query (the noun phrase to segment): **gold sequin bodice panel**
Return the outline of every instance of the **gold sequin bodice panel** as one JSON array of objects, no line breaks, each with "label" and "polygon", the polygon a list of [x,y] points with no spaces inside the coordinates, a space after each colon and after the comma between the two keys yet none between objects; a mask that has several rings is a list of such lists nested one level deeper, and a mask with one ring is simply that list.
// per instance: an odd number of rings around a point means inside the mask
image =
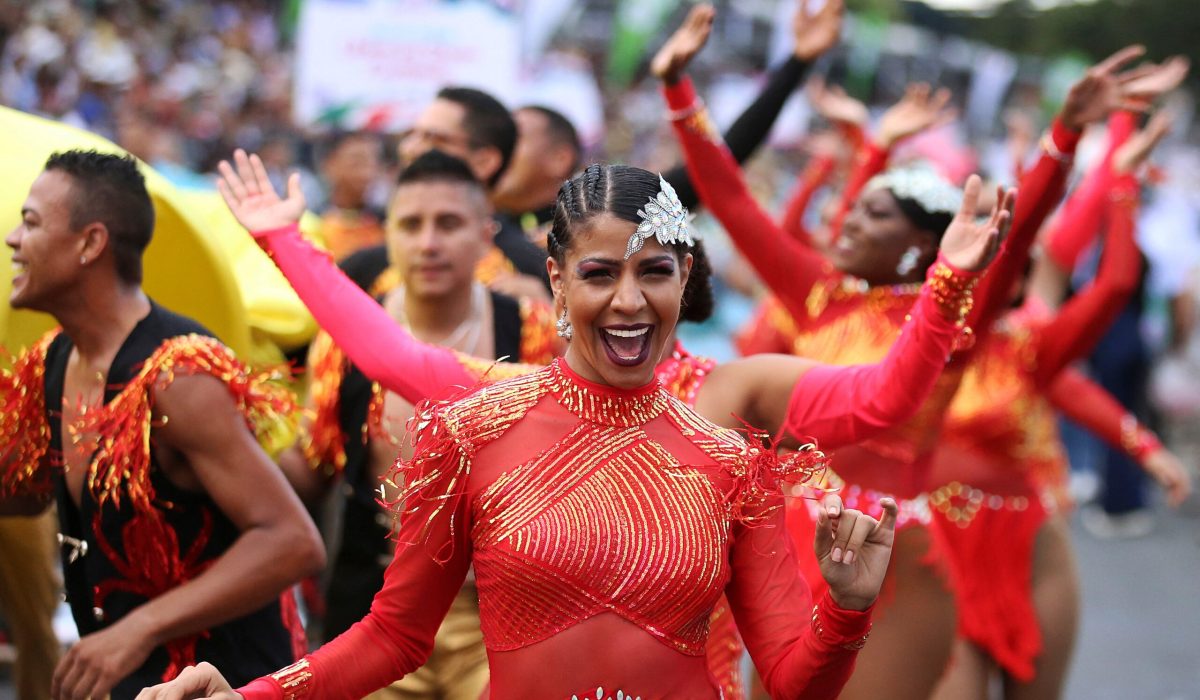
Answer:
[{"label": "gold sequin bodice panel", "polygon": [[[586,383],[558,360],[546,370],[488,388],[486,403],[501,409],[479,425],[489,439],[471,442],[468,483],[472,556],[479,591],[482,627],[489,650],[505,651],[526,647],[605,612],[620,616],[678,652],[703,655],[709,616],[730,578],[729,558],[732,511],[749,448],[739,435],[706,422],[657,384],[627,393]],[[476,417],[449,416],[447,423],[459,436],[476,432],[469,424],[488,414],[475,409]]]}]

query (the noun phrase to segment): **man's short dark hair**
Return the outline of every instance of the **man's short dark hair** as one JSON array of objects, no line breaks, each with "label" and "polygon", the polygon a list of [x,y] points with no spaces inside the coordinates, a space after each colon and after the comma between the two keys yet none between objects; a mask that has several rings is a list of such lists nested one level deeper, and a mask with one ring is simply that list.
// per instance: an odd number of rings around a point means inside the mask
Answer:
[{"label": "man's short dark hair", "polygon": [[530,111],[538,113],[546,119],[547,134],[552,143],[569,147],[573,155],[571,170],[572,174],[578,170],[582,160],[583,148],[577,130],[570,120],[560,112],[549,107],[541,105],[528,105],[520,108],[519,111]]},{"label": "man's short dark hair", "polygon": [[495,147],[501,155],[501,163],[498,169],[486,183],[489,188],[494,187],[509,165],[517,139],[517,127],[515,121],[506,107],[494,97],[477,89],[461,87],[445,87],[438,92],[437,98],[449,101],[459,105],[464,109],[463,127],[474,148]]},{"label": "man's short dark hair", "polygon": [[326,136],[322,142],[319,151],[319,161],[329,160],[344,144],[359,140],[373,141],[382,155],[382,137],[377,133],[365,130],[337,130]]},{"label": "man's short dark hair", "polygon": [[45,171],[61,171],[70,176],[72,181],[69,227],[77,231],[94,222],[103,223],[108,231],[119,277],[128,284],[140,284],[142,280],[142,255],[150,242],[155,222],[153,205],[136,159],[131,156],[103,153],[93,150],[70,150],[51,154],[45,165]]},{"label": "man's short dark hair", "polygon": [[483,186],[476,178],[469,166],[462,160],[437,149],[431,149],[416,158],[399,173],[396,186],[419,183],[437,182],[441,183],[466,184],[483,192]]}]

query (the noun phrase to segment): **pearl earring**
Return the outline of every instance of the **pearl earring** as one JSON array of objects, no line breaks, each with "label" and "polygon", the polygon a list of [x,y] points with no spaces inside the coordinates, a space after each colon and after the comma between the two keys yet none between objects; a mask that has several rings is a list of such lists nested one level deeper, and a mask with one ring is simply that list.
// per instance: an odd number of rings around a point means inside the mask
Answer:
[{"label": "pearl earring", "polygon": [[81,256],[80,261],[80,265],[85,265],[87,262],[87,257],[85,256]]},{"label": "pearl earring", "polygon": [[920,255],[920,250],[915,246],[910,246],[902,255],[897,265],[896,269],[897,275],[906,276],[916,269]]},{"label": "pearl earring", "polygon": [[571,322],[568,320],[565,308],[556,322],[556,329],[559,336],[568,341],[572,340],[573,334],[573,328]]}]

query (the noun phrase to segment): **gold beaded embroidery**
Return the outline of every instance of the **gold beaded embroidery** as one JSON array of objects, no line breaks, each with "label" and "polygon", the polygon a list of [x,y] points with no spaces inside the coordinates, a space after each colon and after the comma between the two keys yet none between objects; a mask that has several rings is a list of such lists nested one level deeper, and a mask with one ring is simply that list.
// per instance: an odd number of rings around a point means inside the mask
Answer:
[{"label": "gold beaded embroidery", "polygon": [[[416,452],[411,460],[398,462],[391,481],[406,485],[392,505],[405,517],[418,518],[425,538],[435,519],[447,517],[453,534],[474,456],[511,428],[547,395],[578,419],[563,435],[532,458],[507,469],[471,497],[470,508],[472,556],[480,593],[482,625],[489,649],[523,648],[604,611],[619,614],[681,653],[703,655],[709,615],[729,579],[729,529],[734,518],[762,517],[770,489],[819,462],[820,454],[813,448],[782,464],[769,450],[747,444],[737,432],[714,426],[663,390],[659,382],[633,392],[592,385],[572,374],[561,359],[537,373],[488,386],[457,402],[421,407],[415,426]],[[698,451],[684,462],[647,433],[648,423],[662,415],[654,430],[683,435]],[[431,553],[443,562],[453,555],[443,548]]]},{"label": "gold beaded embroidery", "polygon": [[[818,639],[825,641],[825,631],[820,616],[820,610],[819,605],[814,605],[811,620],[812,627]],[[846,650],[857,651],[865,647],[870,634],[870,627],[867,632],[860,638],[837,644],[838,647]]]},{"label": "gold beaded embroidery", "polygon": [[311,682],[313,675],[308,660],[305,658],[281,670],[274,673],[269,676],[281,686],[284,700],[299,700],[307,696],[311,690]]},{"label": "gold beaded embroidery", "polygon": [[972,292],[980,277],[973,275],[962,275],[940,260],[934,264],[929,273],[925,287],[931,295],[944,317],[960,324],[964,323],[973,306]]}]

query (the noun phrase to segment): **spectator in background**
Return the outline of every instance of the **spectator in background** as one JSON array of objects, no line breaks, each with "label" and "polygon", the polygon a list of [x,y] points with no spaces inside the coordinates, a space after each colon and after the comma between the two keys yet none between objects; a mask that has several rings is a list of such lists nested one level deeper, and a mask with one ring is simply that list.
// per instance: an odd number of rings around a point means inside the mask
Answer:
[{"label": "spectator in background", "polygon": [[327,143],[320,165],[321,173],[327,186],[327,200],[321,211],[321,233],[327,248],[336,260],[340,260],[362,249],[382,244],[384,240],[384,214],[369,203],[371,192],[383,174],[380,137],[370,132],[357,131],[334,134]]},{"label": "spectator in background", "polygon": [[515,219],[537,244],[545,246],[545,233],[553,216],[554,205],[561,184],[579,170],[583,148],[575,127],[563,114],[548,107],[532,105],[519,108],[513,113],[519,136],[510,166],[495,188],[493,201],[500,215]]}]

